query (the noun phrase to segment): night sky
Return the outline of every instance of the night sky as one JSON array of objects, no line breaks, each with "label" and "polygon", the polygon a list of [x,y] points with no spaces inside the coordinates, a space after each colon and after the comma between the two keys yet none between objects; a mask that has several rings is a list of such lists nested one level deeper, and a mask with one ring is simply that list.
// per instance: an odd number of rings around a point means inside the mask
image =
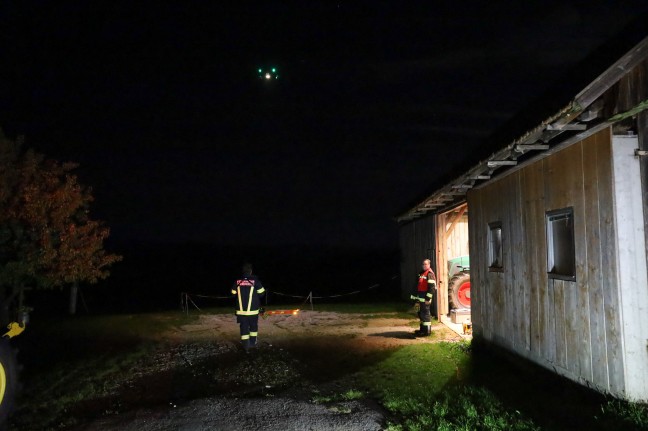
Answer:
[{"label": "night sky", "polygon": [[[8,136],[25,135],[27,145],[55,159],[78,162],[80,180],[94,189],[93,217],[107,221],[116,241],[201,242],[218,245],[249,244],[265,245],[300,244],[388,249],[397,247],[396,216],[484,154],[488,138],[648,9],[647,1],[445,2],[393,2],[307,1],[291,2],[13,1],[0,1],[1,58],[0,69],[0,125]],[[267,81],[257,78],[257,68],[273,66],[279,69],[279,80]]]}]

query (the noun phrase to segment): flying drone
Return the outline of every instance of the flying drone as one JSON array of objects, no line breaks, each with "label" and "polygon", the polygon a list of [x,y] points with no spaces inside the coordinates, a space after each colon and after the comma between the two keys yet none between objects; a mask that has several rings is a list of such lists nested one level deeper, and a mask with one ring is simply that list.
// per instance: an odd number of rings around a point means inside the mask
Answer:
[{"label": "flying drone", "polygon": [[271,80],[275,80],[279,79],[279,76],[277,68],[273,67],[265,69],[263,68],[257,68],[259,80],[260,79],[267,80],[267,81]]}]

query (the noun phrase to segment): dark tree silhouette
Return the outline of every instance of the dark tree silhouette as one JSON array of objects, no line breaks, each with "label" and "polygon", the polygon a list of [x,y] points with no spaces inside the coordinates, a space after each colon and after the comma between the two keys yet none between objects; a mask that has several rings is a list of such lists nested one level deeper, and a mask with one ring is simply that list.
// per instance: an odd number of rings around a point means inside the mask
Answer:
[{"label": "dark tree silhouette", "polygon": [[93,200],[91,189],[78,183],[77,178],[72,172],[77,166],[72,163],[61,163],[48,159],[32,150],[23,150],[21,141],[9,140],[0,130],[0,288],[6,294],[10,288],[15,292],[25,286],[32,286],[39,289],[62,287],[68,284],[72,286],[71,304],[76,304],[76,287],[78,283],[85,282],[93,284],[109,275],[108,267],[123,258],[118,255],[106,253],[103,246],[104,241],[109,235],[109,228],[100,221],[89,218],[89,205]]}]

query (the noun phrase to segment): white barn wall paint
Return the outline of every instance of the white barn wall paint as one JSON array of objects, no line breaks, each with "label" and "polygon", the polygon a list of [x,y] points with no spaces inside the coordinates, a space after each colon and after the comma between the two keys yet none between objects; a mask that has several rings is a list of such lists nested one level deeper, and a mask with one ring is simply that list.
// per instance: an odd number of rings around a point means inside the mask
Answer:
[{"label": "white barn wall paint", "polygon": [[619,296],[623,326],[623,347],[626,360],[625,377],[627,399],[643,401],[648,399],[648,283],[646,263],[644,225],[639,159],[633,153],[638,147],[638,137],[622,137],[614,136],[613,141],[613,164],[614,208],[617,227],[617,256]]}]

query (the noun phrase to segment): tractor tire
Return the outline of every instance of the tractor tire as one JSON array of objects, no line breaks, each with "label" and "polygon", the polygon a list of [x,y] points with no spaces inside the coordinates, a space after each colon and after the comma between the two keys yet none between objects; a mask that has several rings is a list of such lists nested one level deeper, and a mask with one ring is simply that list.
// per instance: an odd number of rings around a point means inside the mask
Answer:
[{"label": "tractor tire", "polygon": [[449,301],[450,309],[457,309],[464,308],[469,309],[471,308],[470,293],[470,274],[467,272],[461,272],[453,276],[449,282],[448,289]]},{"label": "tractor tire", "polygon": [[14,407],[15,400],[19,386],[18,381],[18,365],[15,352],[7,338],[1,337],[0,340],[0,429],[4,429],[8,418]]}]

